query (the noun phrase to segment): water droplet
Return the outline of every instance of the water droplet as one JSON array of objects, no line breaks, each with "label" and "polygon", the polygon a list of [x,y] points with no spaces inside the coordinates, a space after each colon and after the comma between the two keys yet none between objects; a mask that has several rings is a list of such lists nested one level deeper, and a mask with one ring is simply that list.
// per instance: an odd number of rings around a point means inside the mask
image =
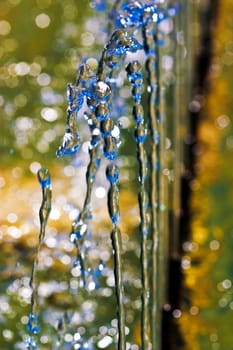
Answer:
[{"label": "water droplet", "polygon": [[119,168],[118,166],[114,164],[111,164],[107,166],[106,171],[106,176],[108,181],[112,184],[114,184],[118,182],[119,178]]},{"label": "water droplet", "polygon": [[109,214],[112,222],[115,226],[118,223],[120,214],[119,209],[119,191],[116,185],[117,184],[112,184],[112,185],[109,190],[108,195],[108,204]]},{"label": "water droplet", "polygon": [[138,85],[142,83],[142,68],[139,62],[137,61],[132,61],[134,62],[130,62],[126,68],[127,76],[130,83],[136,85],[134,84]]},{"label": "water droplet", "polygon": [[87,64],[82,64],[79,68],[79,77],[78,82],[82,82],[81,83],[83,87],[87,87],[88,85],[88,81],[91,81],[92,83],[92,79],[89,78],[94,78],[94,74],[89,65],[86,63]]},{"label": "water droplet", "polygon": [[95,115],[96,113],[96,118],[101,121],[107,119],[109,116],[109,110],[105,102],[101,102],[96,108]]},{"label": "water droplet", "polygon": [[67,87],[67,100],[69,104],[73,104],[75,97],[75,95],[74,86],[70,84],[68,84]]},{"label": "water droplet", "polygon": [[43,188],[44,188],[51,185],[50,175],[49,170],[45,168],[41,168],[40,170],[39,168],[37,175],[38,175],[38,179],[42,187]]},{"label": "water droplet", "polygon": [[51,187],[50,174],[47,168],[41,168],[38,172],[38,179],[41,185],[42,189],[42,196],[43,194],[42,203],[39,211],[40,225],[40,230],[39,239],[40,243],[44,238],[46,225],[51,211],[52,188]]},{"label": "water droplet", "polygon": [[77,221],[79,222],[73,222],[72,229],[72,231],[70,235],[70,239],[72,243],[75,243],[76,241],[81,239],[87,232],[87,224],[85,223],[81,220]]},{"label": "water droplet", "polygon": [[144,115],[143,108],[141,104],[138,104],[133,106],[133,116],[136,124],[140,124],[143,123],[144,119]]},{"label": "water droplet", "polygon": [[155,144],[159,144],[160,140],[160,135],[158,131],[156,130],[154,130],[153,135],[153,141]]},{"label": "water droplet", "polygon": [[135,102],[135,103],[139,104],[141,102],[142,92],[142,85],[135,85],[134,87],[133,85],[132,92],[132,96]]},{"label": "water droplet", "polygon": [[110,117],[109,119],[103,120],[100,124],[100,129],[103,137],[105,137],[110,134],[114,127],[114,122]]},{"label": "water droplet", "polygon": [[27,349],[32,350],[37,350],[37,344],[35,340],[34,341],[33,337],[29,337],[27,340],[26,344],[27,348]]},{"label": "water droplet", "polygon": [[107,135],[104,140],[104,145],[103,152],[105,157],[109,160],[115,160],[117,158],[118,150],[117,146],[117,142],[116,138],[113,137],[109,135]]},{"label": "water droplet", "polygon": [[97,96],[97,98],[104,100],[108,99],[111,93],[111,89],[109,85],[106,82],[102,81],[98,81],[95,86],[95,92]]},{"label": "water droplet", "polygon": [[34,334],[38,334],[40,331],[39,322],[39,318],[38,314],[36,317],[35,315],[30,313],[27,325],[26,326],[27,330],[31,333]]},{"label": "water droplet", "polygon": [[135,52],[138,50],[142,49],[143,47],[136,39],[128,35],[127,31],[126,31],[122,29],[118,29],[113,33],[111,38],[109,42],[106,47],[108,56],[120,56],[124,54],[128,51],[129,52]]},{"label": "water droplet", "polygon": [[80,139],[79,134],[76,133],[66,132],[63,138],[63,140],[62,144],[57,151],[56,154],[57,157],[63,157],[63,156],[72,154],[76,153],[80,146]]},{"label": "water droplet", "polygon": [[139,124],[135,130],[134,135],[135,133],[135,141],[139,143],[144,143],[146,140],[147,135],[147,131],[144,126],[143,124]]}]

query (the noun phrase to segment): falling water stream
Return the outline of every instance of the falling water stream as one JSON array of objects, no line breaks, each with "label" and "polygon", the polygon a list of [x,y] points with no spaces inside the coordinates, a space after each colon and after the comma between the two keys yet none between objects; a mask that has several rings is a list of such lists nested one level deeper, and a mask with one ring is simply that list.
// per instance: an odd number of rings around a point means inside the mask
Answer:
[{"label": "falling water stream", "polygon": [[[77,218],[73,223],[70,237],[77,249],[77,258],[74,264],[80,267],[84,288],[86,288],[86,280],[85,253],[83,247],[88,229],[88,223],[92,219],[91,208],[91,197],[96,175],[101,162],[101,158],[105,157],[109,163],[106,169],[106,176],[109,183],[108,198],[108,210],[112,225],[111,235],[114,260],[114,268],[117,310],[118,334],[118,350],[126,349],[125,330],[126,325],[124,299],[122,250],[121,246],[122,236],[119,224],[120,211],[119,206],[119,182],[120,169],[118,165],[118,150],[121,144],[121,126],[119,122],[118,102],[117,98],[119,91],[124,83],[125,62],[127,62],[126,72],[130,84],[133,104],[132,113],[136,125],[134,132],[136,147],[136,157],[138,161],[138,201],[140,222],[139,227],[141,258],[141,349],[160,349],[160,343],[161,305],[159,299],[159,263],[160,238],[164,234],[160,230],[160,211],[166,209],[166,203],[161,203],[160,194],[162,165],[160,159],[166,135],[162,130],[165,116],[161,114],[162,79],[160,75],[160,60],[162,59],[159,47],[165,45],[166,37],[172,30],[176,16],[182,11],[182,7],[178,3],[174,4],[148,1],[123,3],[116,1],[112,9],[111,16],[113,31],[104,47],[95,73],[85,61],[80,67],[77,80],[74,85],[69,84],[67,88],[68,107],[67,112],[67,123],[63,141],[57,152],[58,157],[77,153],[80,146],[80,138],[78,128],[78,118],[82,117],[86,120],[90,130],[89,153],[90,159],[86,174],[86,195],[83,206]],[[98,9],[106,9],[106,3],[97,1],[91,4]],[[144,108],[142,98],[148,101],[148,106]],[[137,59],[130,59],[130,54]],[[153,269],[148,269],[151,262]],[[145,67],[144,78],[142,67]],[[147,194],[150,187],[150,195]],[[146,114],[144,119],[144,109]]]},{"label": "falling water stream", "polygon": [[[39,321],[39,316],[38,293],[38,282],[37,273],[38,257],[41,247],[44,242],[45,235],[45,231],[51,208],[52,191],[51,184],[50,175],[48,169],[42,168],[38,171],[38,179],[40,183],[42,190],[42,201],[41,206],[39,211],[40,223],[39,242],[36,250],[35,257],[33,263],[31,277],[30,281],[31,293],[31,308],[30,313],[28,318],[27,329],[30,334],[34,335],[38,334],[40,330]],[[27,346],[29,350],[37,349],[37,343],[33,337],[34,336],[30,336],[27,341]]]}]

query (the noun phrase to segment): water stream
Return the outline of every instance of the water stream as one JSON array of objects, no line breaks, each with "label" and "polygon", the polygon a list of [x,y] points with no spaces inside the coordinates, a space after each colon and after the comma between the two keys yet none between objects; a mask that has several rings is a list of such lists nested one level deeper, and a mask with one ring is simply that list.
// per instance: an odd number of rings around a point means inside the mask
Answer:
[{"label": "water stream", "polygon": [[[71,239],[77,249],[77,259],[74,263],[80,266],[84,289],[86,285],[85,278],[86,273],[85,264],[85,255],[82,248],[88,228],[88,222],[91,218],[91,196],[96,174],[101,162],[101,154],[110,162],[106,169],[106,175],[109,183],[108,198],[108,209],[113,228],[111,234],[114,258],[114,268],[118,322],[118,350],[126,349],[125,330],[126,325],[125,321],[123,275],[124,268],[122,263],[121,232],[119,225],[119,167],[117,163],[121,137],[117,98],[120,90],[124,84],[124,64],[128,61],[126,69],[128,79],[131,85],[131,91],[133,103],[132,113],[136,125],[135,129],[136,155],[138,162],[138,174],[139,186],[138,199],[140,223],[139,227],[141,258],[141,301],[142,305],[141,314],[141,349],[160,348],[161,305],[159,299],[159,256],[160,238],[164,234],[160,230],[160,211],[166,209],[166,203],[161,203],[160,196],[162,166],[160,158],[167,132],[162,132],[164,115],[162,115],[160,102],[162,83],[160,75],[160,52],[159,47],[164,45],[167,35],[172,30],[174,19],[183,9],[177,4],[146,2],[126,3],[116,2],[113,7],[110,18],[114,21],[113,32],[104,47],[95,72],[85,62],[80,66],[78,77],[74,85],[69,84],[67,88],[68,107],[67,114],[67,123],[63,141],[57,152],[58,157],[76,153],[80,145],[80,138],[77,128],[77,118],[84,116],[89,126],[91,138],[89,142],[89,150],[90,160],[86,174],[86,181],[87,185],[84,205],[72,226]],[[142,93],[148,101],[145,122],[142,100]],[[105,9],[107,4],[101,1],[92,5],[99,9]],[[146,79],[143,79],[142,66],[145,67]],[[147,124],[150,131],[147,143]],[[129,58],[129,54],[133,54],[137,60]],[[151,260],[152,266],[151,272],[148,265]],[[151,190],[148,197],[148,186]],[[146,178],[149,171],[150,177]]]},{"label": "water stream", "polygon": [[[188,76],[182,73],[188,69],[187,49],[190,38],[184,38],[187,24],[183,19],[191,5],[184,5],[182,1],[97,1],[91,1],[91,7],[105,23],[103,41],[98,43],[94,59],[91,55],[89,45],[79,61],[79,68],[67,67],[74,82],[67,85],[67,106],[66,118],[57,119],[58,114],[64,115],[64,105],[59,105],[61,97],[56,92],[56,80],[52,92],[46,83],[51,77],[45,73],[35,73],[39,63],[30,68],[41,86],[41,98],[45,104],[52,99],[57,107],[45,107],[41,114],[46,123],[54,123],[53,128],[43,131],[54,142],[54,129],[60,134],[65,130],[61,143],[56,152],[57,158],[53,154],[47,157],[46,142],[41,139],[36,143],[44,156],[39,162],[33,161],[30,166],[34,175],[39,170],[38,177],[42,190],[42,204],[31,205],[40,220],[39,237],[31,243],[27,236],[25,246],[34,247],[36,252],[24,269],[20,269],[19,276],[8,283],[8,296],[21,304],[17,317],[19,336],[12,335],[4,338],[7,345],[11,341],[15,349],[107,349],[161,350],[161,316],[163,304],[167,302],[166,279],[166,270],[169,247],[175,252],[178,232],[175,224],[169,232],[169,215],[179,212],[179,182],[183,161],[181,149],[186,126],[180,124],[186,110],[178,108],[189,85]],[[30,156],[26,140],[35,123],[26,117],[21,117],[16,128],[19,146],[27,148],[23,153]],[[51,191],[50,176],[47,168],[39,168],[44,165],[59,178],[53,183],[53,202],[51,210]],[[11,67],[18,76],[26,76],[27,64]],[[42,29],[48,19],[43,12],[41,17],[36,17],[37,25]],[[82,38],[84,45],[95,35],[86,30]],[[70,22],[64,32],[67,38],[74,29]],[[72,17],[75,6],[63,9]],[[62,181],[60,167],[64,167],[66,180]],[[46,9],[47,1],[42,1],[39,8]],[[64,43],[58,40],[57,52]],[[46,62],[39,58],[41,66],[46,67]],[[49,215],[54,222],[50,227]],[[104,31],[100,27],[98,36]]]}]

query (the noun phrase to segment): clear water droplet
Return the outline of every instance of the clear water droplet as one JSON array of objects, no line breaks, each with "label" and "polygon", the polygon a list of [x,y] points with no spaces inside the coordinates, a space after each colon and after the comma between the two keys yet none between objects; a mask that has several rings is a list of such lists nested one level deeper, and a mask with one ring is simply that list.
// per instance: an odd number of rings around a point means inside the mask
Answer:
[{"label": "clear water droplet", "polygon": [[107,179],[110,183],[111,184],[116,184],[118,182],[119,178],[119,168],[118,166],[114,164],[111,164],[107,166],[106,171],[106,175]]},{"label": "clear water droplet", "polygon": [[144,122],[144,113],[143,108],[141,104],[138,104],[133,106],[133,116],[136,124],[140,124]]},{"label": "clear water droplet", "polygon": [[146,140],[147,135],[147,131],[144,125],[143,124],[139,124],[135,129],[135,133],[134,131],[135,137],[135,141],[139,143],[144,143]]},{"label": "clear water droplet", "polygon": [[109,110],[105,102],[101,102],[96,108],[95,115],[96,113],[96,118],[101,121],[107,119],[109,116]]},{"label": "clear water droplet", "polygon": [[109,190],[108,195],[108,204],[109,214],[112,222],[115,226],[118,223],[120,214],[119,209],[119,191],[117,186],[115,185],[117,184],[112,184]]},{"label": "clear water droplet", "polygon": [[97,98],[103,100],[107,100],[109,97],[111,93],[111,89],[110,87],[106,82],[102,81],[98,81],[95,86],[95,91]]},{"label": "clear water droplet", "polygon": [[105,157],[109,160],[115,160],[117,158],[118,152],[117,142],[116,138],[113,137],[109,135],[107,135],[104,140],[104,144],[103,151]]},{"label": "clear water droplet", "polygon": [[45,168],[41,168],[40,170],[39,168],[38,174],[37,172],[39,183],[41,184],[42,188],[44,188],[51,185],[51,182],[49,170]]},{"label": "clear water droplet", "polygon": [[87,232],[87,224],[82,221],[84,220],[80,220],[76,222],[73,222],[72,229],[72,233],[71,231],[70,238],[71,242],[74,243],[82,238]]},{"label": "clear water droplet", "polygon": [[44,238],[45,234],[45,230],[51,209],[52,191],[50,176],[49,170],[45,168],[41,168],[40,170],[39,168],[37,175],[38,175],[38,179],[41,185],[42,189],[42,203],[40,207],[39,213],[40,223],[40,228],[39,241],[42,242]]},{"label": "clear water droplet", "polygon": [[109,119],[103,120],[100,124],[100,129],[103,137],[105,137],[110,134],[114,127],[114,122],[110,117]]},{"label": "clear water droplet", "polygon": [[76,133],[66,132],[63,138],[63,140],[62,144],[57,151],[56,154],[57,157],[62,157],[66,155],[70,155],[73,154],[77,152],[80,146],[80,139],[79,134]]}]

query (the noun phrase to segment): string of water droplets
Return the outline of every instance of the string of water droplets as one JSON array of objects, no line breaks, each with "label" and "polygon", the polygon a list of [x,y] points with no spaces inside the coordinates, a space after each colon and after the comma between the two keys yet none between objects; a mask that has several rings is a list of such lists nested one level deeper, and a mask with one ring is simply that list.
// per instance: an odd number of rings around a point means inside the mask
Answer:
[{"label": "string of water droplets", "polygon": [[[148,196],[145,186],[148,165],[146,151],[144,145],[146,138],[146,130],[143,117],[143,109],[141,104],[142,84],[142,75],[139,63],[135,61],[130,63],[127,67],[128,78],[132,86],[132,96],[134,101],[133,114],[136,125],[135,130],[135,136],[139,169],[139,181],[140,185],[139,194],[141,245],[142,282],[142,326],[141,333],[142,349],[150,349],[152,336],[152,348],[157,349],[157,320],[158,306],[157,302],[158,276],[158,244],[159,234],[158,230],[159,184],[158,170],[159,164],[159,147],[160,143],[159,130],[159,116],[157,107],[159,92],[156,66],[158,38],[157,39],[158,24],[169,17],[169,12],[165,7],[161,8],[153,1],[132,1],[126,2],[119,6],[119,0],[115,6],[113,18],[116,29],[105,46],[98,64],[97,73],[93,72],[85,62],[80,66],[78,77],[75,84],[68,84],[67,89],[68,104],[66,130],[62,143],[57,152],[58,157],[75,154],[79,150],[80,142],[77,119],[82,114],[90,129],[89,156],[89,162],[86,173],[87,190],[83,206],[77,218],[73,223],[70,238],[77,248],[77,255],[74,264],[80,269],[84,288],[86,288],[86,277],[89,271],[85,266],[85,240],[88,230],[88,221],[92,218],[91,209],[91,195],[97,171],[100,165],[102,154],[110,163],[106,169],[106,176],[109,183],[108,200],[108,206],[109,214],[113,227],[111,235],[114,255],[114,265],[118,319],[118,350],[125,350],[125,323],[122,272],[121,249],[121,233],[118,225],[119,217],[119,190],[118,186],[119,170],[117,163],[118,148],[121,142],[119,125],[113,117],[113,101],[117,87],[117,78],[122,70],[128,52],[135,53],[141,49],[146,56],[147,86],[149,105],[148,119],[150,126],[151,145],[150,171],[151,191],[150,200],[151,222],[149,222],[148,205]],[[148,233],[151,229],[152,239],[152,291],[149,287],[148,256]],[[138,40],[138,29],[141,29],[142,45]],[[152,307],[149,318],[149,300]]]},{"label": "string of water droplets", "polygon": [[52,190],[49,170],[45,168],[41,168],[38,172],[38,179],[41,186],[42,192],[42,201],[39,212],[40,223],[39,242],[35,253],[35,257],[33,263],[30,282],[31,292],[31,308],[30,313],[28,318],[27,329],[29,333],[29,336],[27,340],[27,349],[32,350],[37,350],[37,342],[34,337],[36,335],[40,332],[39,317],[38,292],[38,281],[36,276],[38,264],[38,258],[40,251],[42,243],[43,244],[45,236],[45,231],[51,208]]},{"label": "string of water droplets", "polygon": [[160,235],[162,234],[159,230],[159,193],[160,189],[159,180],[159,171],[160,165],[159,152],[161,139],[160,138],[159,118],[158,118],[156,111],[159,110],[158,103],[159,89],[159,78],[156,67],[158,64],[157,34],[154,26],[149,22],[147,22],[146,26],[142,28],[142,32],[144,44],[144,48],[147,55],[145,66],[146,66],[148,86],[148,118],[150,126],[151,145],[150,162],[150,194],[151,222],[152,244],[152,261],[151,298],[152,311],[151,314],[151,328],[152,346],[154,350],[158,349],[158,324],[159,320],[158,315],[159,315],[158,294],[158,283],[159,249]]},{"label": "string of water droplets", "polygon": [[148,208],[148,192],[146,188],[146,184],[148,168],[148,158],[144,144],[146,140],[147,132],[144,120],[144,111],[141,103],[143,83],[142,67],[138,61],[133,61],[126,66],[127,75],[132,87],[132,97],[134,102],[133,109],[133,115],[135,123],[135,140],[137,147],[137,155],[139,170],[139,175],[138,177],[140,185],[138,195],[138,199],[140,211],[140,228],[141,250],[141,269],[142,291],[141,297],[142,303],[141,329],[142,349],[149,349],[149,293],[148,258],[148,249],[147,245],[149,232],[150,228]]},{"label": "string of water droplets", "polygon": [[[87,64],[82,65],[79,70],[79,76],[74,87],[70,83],[67,89],[68,103],[66,132],[64,136],[63,141],[57,152],[58,157],[76,153],[80,144],[80,139],[77,129],[77,122],[76,118],[79,111],[82,107],[85,99],[88,109],[84,114],[90,128],[91,134],[91,140],[89,144],[89,149],[90,161],[87,169],[86,178],[87,186],[86,195],[83,207],[77,218],[73,223],[70,237],[77,249],[77,257],[75,264],[80,266],[84,288],[86,271],[84,261],[83,245],[87,231],[87,222],[91,217],[90,203],[92,190],[97,170],[100,164],[100,158],[98,157],[101,148],[104,157],[111,161],[116,161],[118,150],[120,143],[120,130],[111,117],[111,108],[114,85],[121,68],[127,52],[135,52],[142,47],[135,38],[130,37],[126,31],[122,30],[117,30],[112,35],[102,54],[96,75],[93,74]],[[117,186],[117,178],[111,176],[108,170],[106,175],[110,185],[108,200],[109,215],[113,224],[112,238],[115,264],[116,294],[119,317],[118,321],[119,335],[119,349],[125,349],[124,330],[125,326],[124,315],[122,276],[120,238],[121,233],[117,224],[119,216],[118,201],[119,192]],[[117,169],[114,164],[113,169]],[[115,179],[113,183],[111,179]]]}]

